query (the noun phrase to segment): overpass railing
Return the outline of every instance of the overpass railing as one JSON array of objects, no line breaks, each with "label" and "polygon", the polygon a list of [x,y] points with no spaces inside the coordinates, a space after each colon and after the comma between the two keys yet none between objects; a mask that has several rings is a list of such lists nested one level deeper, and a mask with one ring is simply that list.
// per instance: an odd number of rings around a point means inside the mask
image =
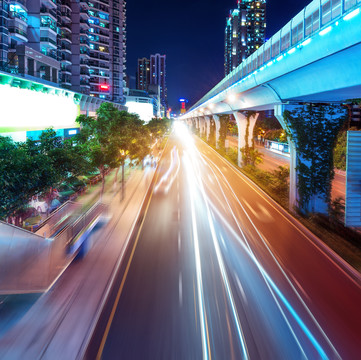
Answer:
[{"label": "overpass railing", "polygon": [[107,206],[101,203],[96,203],[84,214],[80,215],[72,221],[52,238],[46,238],[10,224],[0,221],[0,294],[11,294],[34,293],[47,291],[56,280],[69,265],[78,253],[84,254],[88,248],[89,244],[88,236],[96,224],[100,221],[101,217],[107,210]]},{"label": "overpass railing", "polygon": [[201,99],[197,103],[191,107],[189,111],[194,110],[206,102],[237,83],[245,80],[257,72],[263,70],[274,62],[282,59],[285,55],[294,53],[297,46],[306,46],[315,34],[323,35],[330,31],[332,23],[337,23],[342,19],[346,21],[359,14],[361,5],[361,0],[314,0],[300,12],[279,31],[274,35],[264,44],[260,48],[247,58]]}]

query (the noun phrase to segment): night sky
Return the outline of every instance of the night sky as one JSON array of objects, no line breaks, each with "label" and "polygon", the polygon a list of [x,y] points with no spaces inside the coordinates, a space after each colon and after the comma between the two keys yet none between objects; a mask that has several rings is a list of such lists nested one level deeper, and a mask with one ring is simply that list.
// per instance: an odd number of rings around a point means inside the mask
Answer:
[{"label": "night sky", "polygon": [[[179,109],[178,98],[183,97],[189,100],[188,107],[197,101],[224,77],[224,33],[227,17],[230,9],[236,8],[237,0],[185,0],[181,1],[171,0],[127,0],[127,73],[131,80],[130,87],[135,89],[135,76],[138,58],[148,57],[152,54],[159,53],[166,56],[168,99],[169,104],[175,111]],[[309,0],[267,0],[267,38],[272,36],[303,8],[311,1]]]}]

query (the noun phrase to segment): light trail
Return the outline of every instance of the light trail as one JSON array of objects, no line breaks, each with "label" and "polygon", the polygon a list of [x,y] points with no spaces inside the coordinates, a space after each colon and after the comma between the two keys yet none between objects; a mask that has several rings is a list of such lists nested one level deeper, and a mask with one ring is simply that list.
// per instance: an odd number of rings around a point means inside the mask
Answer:
[{"label": "light trail", "polygon": [[[237,202],[245,214],[254,229],[255,230],[276,264],[279,269],[301,303],[328,344],[335,354],[340,358],[340,356],[335,348],[316,319],[291,281],[274,255],[272,251],[269,247],[267,242],[257,228],[246,210],[239,200],[233,189],[224,175],[217,165],[206,156],[204,155],[200,155],[205,157],[220,173],[232,194],[234,198]],[[210,168],[214,175],[225,199],[228,205],[233,217],[236,222],[239,229],[248,247],[252,254],[254,254],[243,232],[233,211],[223,190],[213,169],[210,166]],[[320,346],[311,333],[311,335],[315,342],[310,338],[310,340],[314,345],[316,349]],[[309,332],[306,326],[307,331],[305,331],[306,336]],[[305,328],[300,325],[303,330]]]},{"label": "light trail", "polygon": [[207,327],[206,323],[207,323],[205,312],[204,295],[203,290],[202,275],[200,255],[198,234],[194,202],[194,187],[191,176],[191,171],[189,171],[186,156],[185,157],[185,167],[188,171],[186,171],[189,185],[192,224],[193,238],[196,267],[197,290],[199,311],[200,322],[201,326],[202,346],[203,360],[207,360],[210,359],[210,354],[208,334]]},{"label": "light trail", "polygon": [[[233,295],[231,289],[221,253],[219,246],[211,213],[208,204],[203,184],[201,177],[199,173],[197,175],[196,169],[200,170],[196,160],[196,156],[188,156],[193,161],[187,162],[187,155],[185,158],[186,163],[186,167],[192,168],[189,164],[193,164],[193,169],[188,169],[188,174],[192,173],[196,175],[196,179],[195,183],[199,185],[203,199],[206,209],[208,221],[216,253],[219,268],[220,268],[223,284],[227,294],[228,300],[231,306],[233,318],[235,323],[241,347],[242,357],[244,359],[249,359],[249,356],[244,335],[234,301]],[[192,190],[191,197],[193,198],[194,191],[193,188],[193,183],[191,184]],[[197,149],[193,148],[192,151]],[[189,177],[189,181],[191,180]]]}]

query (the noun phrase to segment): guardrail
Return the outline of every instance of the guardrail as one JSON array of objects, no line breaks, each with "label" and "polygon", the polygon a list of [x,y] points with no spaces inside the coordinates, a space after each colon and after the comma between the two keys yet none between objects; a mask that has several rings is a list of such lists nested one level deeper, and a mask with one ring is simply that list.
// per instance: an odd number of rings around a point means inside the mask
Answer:
[{"label": "guardrail", "polygon": [[[9,224],[0,221],[0,294],[30,293],[43,292],[50,288],[57,279],[79,253],[83,256],[88,248],[88,238],[91,231],[99,221],[103,213],[107,211],[107,206],[101,203],[97,203],[84,214],[80,215],[71,221],[53,238],[46,238]],[[65,210],[58,212],[53,219],[61,222],[61,216],[66,214]]]},{"label": "guardrail", "polygon": [[255,72],[264,70],[267,66],[271,66],[273,62],[287,54],[291,55],[297,46],[306,46],[315,34],[323,35],[330,31],[332,23],[338,24],[340,20],[347,21],[360,13],[361,0],[314,0],[300,12],[279,31],[274,35],[256,51],[246,59],[194,105],[190,108],[188,112],[196,109],[212,98],[218,95],[233,85],[241,81],[245,80]]}]

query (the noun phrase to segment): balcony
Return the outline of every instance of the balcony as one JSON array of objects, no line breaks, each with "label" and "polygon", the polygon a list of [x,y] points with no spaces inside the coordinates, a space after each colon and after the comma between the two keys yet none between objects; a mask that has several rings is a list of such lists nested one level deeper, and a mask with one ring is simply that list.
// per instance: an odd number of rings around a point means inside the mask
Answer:
[{"label": "balcony", "polygon": [[89,9],[89,6],[87,1],[81,0],[79,2],[79,3],[81,7],[81,8],[85,8],[86,10]]},{"label": "balcony", "polygon": [[27,14],[24,10],[24,12],[10,11],[9,14],[10,20],[14,19],[15,20],[20,20],[20,23],[26,26],[27,26],[27,20],[28,22]]},{"label": "balcony", "polygon": [[56,35],[57,33],[57,29],[56,25],[52,24],[54,23],[49,23],[43,22],[45,23],[41,23],[40,26],[41,29],[47,29],[51,31]]},{"label": "balcony", "polygon": [[89,29],[90,27],[89,23],[87,23],[89,22],[81,18],[80,21],[80,25],[82,28]]},{"label": "balcony", "polygon": [[48,47],[55,48],[57,47],[57,43],[56,40],[54,40],[48,37],[40,37],[40,42],[44,44],[41,45],[47,45]]},{"label": "balcony", "polygon": [[67,52],[71,54],[71,47],[70,45],[66,43],[62,43],[61,46],[61,51],[63,52]]},{"label": "balcony", "polygon": [[72,42],[71,35],[72,34],[68,33],[64,32],[65,33],[61,33],[60,38],[61,41]]},{"label": "balcony", "polygon": [[88,62],[89,61],[86,61],[82,59],[80,61],[80,65],[81,67],[85,67],[89,68],[90,66]]},{"label": "balcony", "polygon": [[72,25],[65,23],[60,24],[59,26],[62,31],[64,30],[64,32],[70,32],[72,31],[71,26]]},{"label": "balcony", "polygon": [[27,42],[28,40],[26,31],[23,30],[18,28],[13,25],[11,28],[9,25],[8,32],[9,30],[9,35],[16,40],[17,39],[18,39],[24,42]]},{"label": "balcony", "polygon": [[26,8],[26,2],[28,1],[24,0],[12,0],[11,3],[17,4],[15,3],[22,5]]},{"label": "balcony", "polygon": [[40,14],[45,15],[51,17],[56,21],[57,15],[56,10],[52,8],[48,8],[44,6],[43,5],[40,9]]},{"label": "balcony", "polygon": [[45,6],[46,7],[54,9],[58,8],[57,7],[56,0],[41,0],[41,4]]}]

